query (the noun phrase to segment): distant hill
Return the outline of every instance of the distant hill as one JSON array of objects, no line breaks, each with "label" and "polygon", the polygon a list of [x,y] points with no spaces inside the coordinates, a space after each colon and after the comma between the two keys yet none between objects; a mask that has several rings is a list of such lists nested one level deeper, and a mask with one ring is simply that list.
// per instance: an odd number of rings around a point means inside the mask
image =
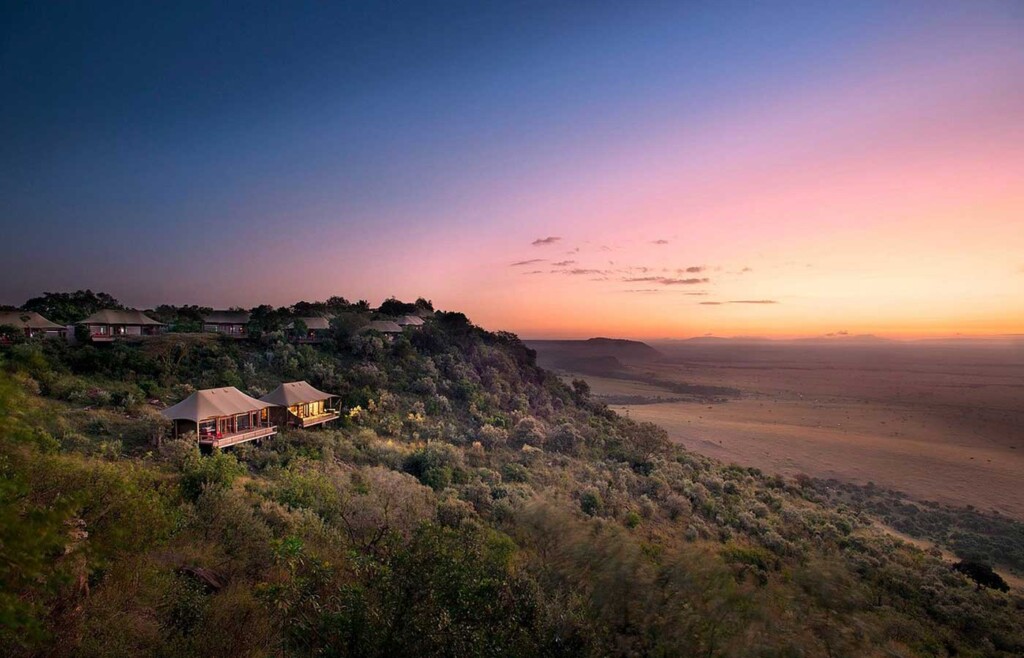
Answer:
[{"label": "distant hill", "polygon": [[758,336],[734,336],[730,337],[710,336],[703,336],[684,339],[669,339],[656,342],[678,345],[684,344],[705,345],[743,345],[762,344],[785,345],[813,345],[817,344],[826,345],[857,345],[861,344],[870,345],[896,343],[900,342],[893,339],[881,337],[872,334],[850,335],[842,333],[817,336],[794,338],[780,338],[776,339]]},{"label": "distant hill", "polygon": [[546,368],[582,372],[594,375],[623,370],[625,364],[633,362],[649,362],[663,358],[663,354],[646,343],[630,340],[598,337],[585,340],[545,340],[525,341],[526,345],[538,353],[538,365]]}]

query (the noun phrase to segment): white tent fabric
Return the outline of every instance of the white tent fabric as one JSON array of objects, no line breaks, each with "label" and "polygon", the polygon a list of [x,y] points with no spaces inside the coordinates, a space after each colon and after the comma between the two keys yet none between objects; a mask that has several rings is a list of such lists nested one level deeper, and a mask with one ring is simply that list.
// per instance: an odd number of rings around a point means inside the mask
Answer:
[{"label": "white tent fabric", "polygon": [[65,328],[48,320],[36,312],[14,311],[8,312],[0,312],[0,325],[6,325],[24,329],[61,330]]},{"label": "white tent fabric", "polygon": [[407,315],[398,319],[396,323],[401,326],[419,326],[424,324],[424,320],[418,316],[412,315]]},{"label": "white tent fabric", "polygon": [[173,420],[189,420],[197,422],[211,418],[237,415],[274,406],[273,404],[256,399],[245,394],[233,387],[225,387],[196,391],[186,399],[160,412],[164,417]]},{"label": "white tent fabric", "polygon": [[276,406],[288,407],[293,405],[329,399],[337,396],[318,390],[303,380],[298,382],[282,383],[275,390],[264,396],[259,400]]},{"label": "white tent fabric", "polygon": [[95,312],[78,324],[91,325],[115,325],[150,326],[163,326],[163,323],[157,321],[150,318],[140,311],[133,309],[120,310],[114,309],[106,309]]}]

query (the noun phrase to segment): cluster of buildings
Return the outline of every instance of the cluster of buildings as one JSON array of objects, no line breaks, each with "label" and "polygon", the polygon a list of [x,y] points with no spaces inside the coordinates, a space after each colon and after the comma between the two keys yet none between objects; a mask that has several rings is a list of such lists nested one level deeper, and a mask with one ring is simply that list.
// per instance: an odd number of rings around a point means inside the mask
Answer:
[{"label": "cluster of buildings", "polygon": [[[233,387],[200,390],[160,413],[173,423],[174,437],[194,432],[203,448],[222,448],[274,436],[280,427],[312,428],[339,418],[338,396],[321,391],[304,381],[281,383],[275,390],[260,398],[254,398]],[[85,327],[92,342],[105,343],[121,338],[154,336],[164,333],[166,325],[137,310],[103,309],[75,324]],[[0,325],[22,330],[27,338],[54,338],[74,340],[74,325],[63,326],[50,321],[38,313],[25,311],[0,311]],[[214,311],[202,317],[202,330],[240,339],[247,338],[250,313],[243,311]],[[295,319],[287,326],[298,343],[319,343],[327,338],[331,320],[323,317],[301,317]],[[394,320],[373,320],[363,327],[361,331],[374,331],[387,335],[402,333],[405,328],[423,325],[425,320],[415,315],[407,315]]]},{"label": "cluster of buildings", "polygon": [[321,391],[304,381],[281,383],[275,390],[260,398],[254,398],[233,387],[198,390],[178,403],[162,411],[162,415],[173,423],[173,433],[175,438],[190,432],[195,433],[201,446],[207,448],[222,448],[274,436],[279,427],[312,428],[337,419],[341,413],[336,404],[338,396]]},{"label": "cluster of buildings", "polygon": [[[104,309],[94,313],[77,324],[86,327],[91,341],[98,343],[109,342],[118,338],[154,336],[164,333],[166,325],[137,310]],[[0,326],[12,326],[23,331],[27,338],[48,337],[74,339],[74,327],[57,325],[35,312],[19,311],[0,311]],[[202,317],[203,331],[217,333],[234,338],[242,339],[248,337],[249,311],[212,311]],[[294,338],[297,342],[313,344],[322,342],[327,338],[330,327],[330,319],[323,317],[301,317],[293,320],[288,329],[302,328],[302,332]],[[425,320],[415,315],[407,315],[394,320],[376,320],[369,323],[363,330],[372,330],[384,334],[400,334],[404,328],[422,325]]]},{"label": "cluster of buildings", "polygon": [[[104,309],[94,313],[77,324],[87,327],[92,342],[108,342],[121,337],[158,335],[163,332],[166,326],[137,310]],[[36,312],[20,311],[1,311],[0,316],[0,326],[10,326],[22,330],[27,338],[36,338],[43,337],[72,339],[74,335],[74,325],[66,326],[56,324]]]}]

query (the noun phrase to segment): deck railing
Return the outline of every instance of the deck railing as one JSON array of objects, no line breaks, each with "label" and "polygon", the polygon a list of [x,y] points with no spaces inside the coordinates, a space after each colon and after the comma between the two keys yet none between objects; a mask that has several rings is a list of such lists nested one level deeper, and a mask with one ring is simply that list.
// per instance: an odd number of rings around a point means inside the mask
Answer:
[{"label": "deck railing", "polygon": [[274,425],[265,425],[239,432],[224,434],[218,437],[214,437],[210,436],[200,437],[200,444],[207,445],[216,448],[226,447],[253,440],[268,437],[277,433],[277,427]]},{"label": "deck railing", "polygon": [[340,413],[338,410],[329,410],[324,413],[313,416],[302,418],[292,415],[303,428],[309,427],[333,420],[339,417]]}]

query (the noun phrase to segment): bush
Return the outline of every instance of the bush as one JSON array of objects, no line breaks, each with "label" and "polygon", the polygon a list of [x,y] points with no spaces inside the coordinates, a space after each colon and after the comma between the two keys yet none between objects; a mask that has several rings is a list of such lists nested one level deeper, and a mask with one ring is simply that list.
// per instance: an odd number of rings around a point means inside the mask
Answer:
[{"label": "bush", "polygon": [[583,492],[580,497],[580,506],[582,511],[589,516],[598,516],[604,507],[604,502],[599,492],[596,489],[592,488]]},{"label": "bush", "polygon": [[216,451],[210,456],[201,456],[197,445],[189,452],[181,466],[182,472],[180,486],[183,496],[188,500],[195,501],[207,489],[227,489],[238,476],[244,473],[244,468],[234,456],[221,451]]},{"label": "bush", "polygon": [[405,461],[404,470],[417,478],[423,483],[436,491],[440,491],[453,483],[463,481],[465,476],[462,457],[461,453],[451,445],[442,443],[431,443],[424,448],[413,453]]},{"label": "bush", "polygon": [[548,449],[566,454],[576,454],[583,443],[583,438],[574,425],[570,423],[563,423],[556,428],[547,438],[546,444]]},{"label": "bush", "polygon": [[545,429],[543,423],[534,417],[529,416],[520,420],[515,426],[510,437],[510,443],[512,447],[517,449],[521,448],[525,445],[540,448],[544,446],[546,435]]}]

